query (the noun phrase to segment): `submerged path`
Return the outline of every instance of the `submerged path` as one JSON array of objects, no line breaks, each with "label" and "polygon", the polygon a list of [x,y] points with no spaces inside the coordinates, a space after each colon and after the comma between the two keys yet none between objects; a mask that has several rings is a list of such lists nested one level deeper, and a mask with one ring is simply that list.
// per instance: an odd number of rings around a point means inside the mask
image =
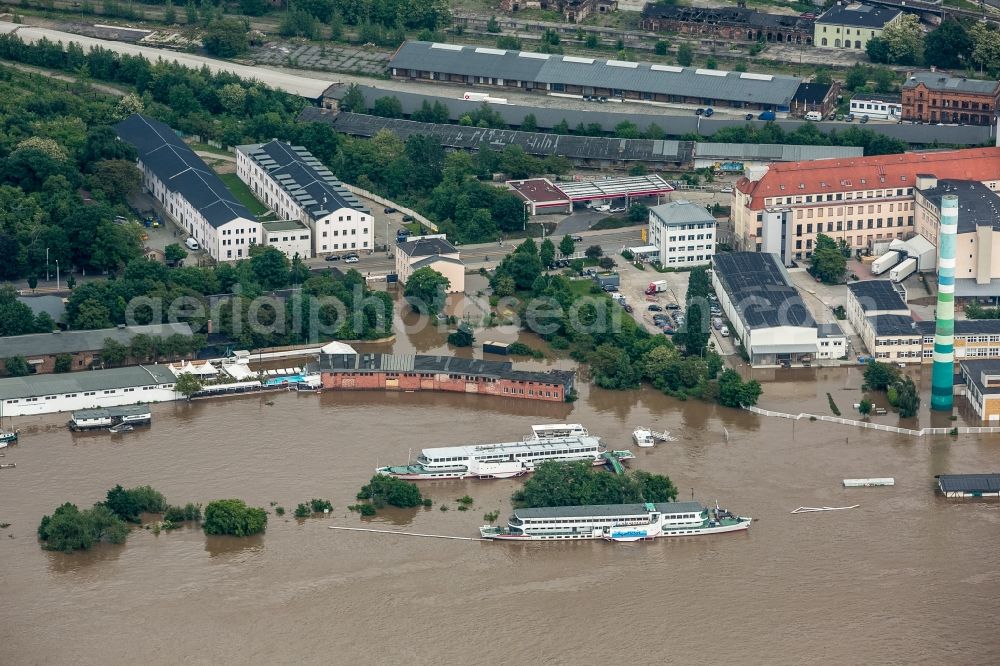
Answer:
[{"label": "submerged path", "polygon": [[329,529],[336,530],[389,534],[429,538],[434,538],[454,540],[477,541],[488,541],[487,539],[481,538],[417,533],[389,530],[335,526],[329,526]]}]

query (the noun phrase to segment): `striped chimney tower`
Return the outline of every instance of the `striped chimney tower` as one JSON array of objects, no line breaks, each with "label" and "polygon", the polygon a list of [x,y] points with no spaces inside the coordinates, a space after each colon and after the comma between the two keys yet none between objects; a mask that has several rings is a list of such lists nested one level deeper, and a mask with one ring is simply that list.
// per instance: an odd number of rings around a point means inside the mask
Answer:
[{"label": "striped chimney tower", "polygon": [[932,373],[931,408],[935,410],[951,411],[953,406],[954,354],[954,302],[957,230],[958,218],[958,198],[954,195],[946,195],[942,197],[941,213],[938,290]]}]

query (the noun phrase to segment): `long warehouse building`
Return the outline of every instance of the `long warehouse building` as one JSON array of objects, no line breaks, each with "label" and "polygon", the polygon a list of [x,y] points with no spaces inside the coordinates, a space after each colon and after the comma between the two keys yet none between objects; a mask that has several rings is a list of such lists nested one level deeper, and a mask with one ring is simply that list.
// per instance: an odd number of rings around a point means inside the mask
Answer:
[{"label": "long warehouse building", "polygon": [[463,85],[570,95],[604,96],[612,99],[688,104],[745,109],[788,111],[801,82],[798,77],[683,67],[678,66],[592,58],[418,41],[402,43],[390,60],[389,71],[392,78],[435,81]]}]

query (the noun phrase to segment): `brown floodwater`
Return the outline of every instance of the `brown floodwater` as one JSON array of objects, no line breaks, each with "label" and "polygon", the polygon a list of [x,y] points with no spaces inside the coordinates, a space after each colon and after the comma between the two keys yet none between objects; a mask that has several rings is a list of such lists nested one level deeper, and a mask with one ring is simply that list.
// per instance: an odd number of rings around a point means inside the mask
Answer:
[{"label": "brown floodwater", "polygon": [[[997,663],[1000,601],[1000,507],[997,503],[948,501],[934,494],[935,473],[997,470],[1000,438],[917,439],[826,424],[766,419],[693,401],[677,402],[653,391],[609,392],[583,386],[578,403],[559,405],[474,396],[419,393],[283,394],[154,406],[153,426],[120,436],[69,433],[62,414],[21,420],[22,442],[4,453],[18,468],[0,472],[0,542],[0,663],[7,664],[569,664]],[[683,500],[693,496],[757,518],[749,533],[635,544],[595,542],[516,544],[445,540],[329,530],[328,525],[364,526],[474,537],[487,511],[509,515],[509,496],[520,480],[437,482],[421,486],[436,505],[363,519],[345,509],[377,464],[404,463],[411,448],[519,438],[536,422],[581,421],[615,447],[627,446],[636,424],[670,430],[679,441],[637,451],[632,467],[671,475]],[[115,484],[152,484],[175,503],[237,497],[263,507],[275,502],[289,509],[313,497],[330,498],[336,507],[329,517],[304,520],[271,515],[267,534],[253,539],[207,538],[193,527],[159,535],[136,529],[125,544],[69,555],[42,551],[34,535],[39,519],[65,500],[88,506]],[[827,390],[847,413],[861,379],[858,372],[814,370],[808,374],[768,376],[764,407],[828,412]],[[843,477],[894,476],[895,488],[843,489]],[[789,515],[797,506],[862,505],[851,511]],[[473,510],[460,513],[454,500],[466,494],[476,498]]]}]

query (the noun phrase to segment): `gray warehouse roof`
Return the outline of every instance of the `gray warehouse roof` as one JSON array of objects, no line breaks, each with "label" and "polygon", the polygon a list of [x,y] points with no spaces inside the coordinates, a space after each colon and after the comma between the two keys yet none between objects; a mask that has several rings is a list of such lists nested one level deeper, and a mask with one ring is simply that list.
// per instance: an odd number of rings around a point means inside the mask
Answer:
[{"label": "gray warehouse roof", "polygon": [[256,163],[300,206],[314,219],[319,219],[339,209],[350,208],[365,213],[371,213],[326,167],[305,148],[276,140],[267,143],[242,146],[237,148]]},{"label": "gray warehouse roof", "polygon": [[590,58],[415,41],[402,44],[389,62],[392,68],[471,76],[479,76],[546,84],[564,84],[626,90],[678,96],[752,103],[788,107],[802,79],[788,76],[733,72]]},{"label": "gray warehouse roof", "polygon": [[734,307],[748,329],[788,326],[799,327],[815,327],[814,320],[798,292],[792,283],[777,254],[750,252],[729,252],[717,254],[713,258],[713,264],[716,275],[722,283]]},{"label": "gray warehouse roof", "polygon": [[254,217],[246,207],[238,201],[221,180],[169,126],[141,114],[133,114],[115,126],[118,137],[137,148],[139,159],[166,187],[182,196],[215,228],[239,218],[255,221]]},{"label": "gray warehouse roof", "polygon": [[165,337],[175,334],[190,336],[194,333],[188,323],[162,324],[91,330],[80,330],[12,336],[0,338],[0,346],[5,357],[21,355],[28,358],[67,353],[71,354],[87,351],[98,351],[103,348],[105,339],[110,338],[124,345],[128,346],[136,335],[143,334],[153,337]]},{"label": "gray warehouse roof", "polygon": [[867,280],[848,284],[849,290],[858,301],[862,311],[887,311],[904,310],[908,311],[908,307],[902,297],[889,280]]},{"label": "gray warehouse roof", "polygon": [[929,89],[938,91],[966,93],[985,95],[994,93],[1000,84],[995,80],[985,80],[969,79],[965,77],[953,77],[940,72],[917,72],[910,75],[902,85],[904,89],[915,87],[922,83]]},{"label": "gray warehouse roof", "polygon": [[939,486],[943,492],[997,492],[1000,488],[1000,473],[987,473],[985,474],[944,474],[935,476],[939,482]]},{"label": "gray warehouse roof", "polygon": [[748,144],[699,142],[695,144],[694,157],[704,159],[715,159],[723,160],[730,159],[790,162],[825,159],[833,159],[861,157],[865,154],[862,147],[818,146],[771,144]]},{"label": "gray warehouse roof", "polygon": [[404,140],[413,135],[434,136],[444,147],[471,150],[490,149],[500,151],[510,145],[520,146],[528,154],[541,156],[556,155],[578,160],[635,161],[681,163],[691,153],[691,142],[641,139],[627,139],[563,135],[429,123],[344,112],[333,115],[314,107],[305,107],[298,118],[303,121],[329,122],[336,131],[354,136],[372,137],[385,128]]},{"label": "gray warehouse roof", "polygon": [[54,395],[166,384],[176,383],[176,377],[166,366],[148,365],[60,374],[32,375],[21,377],[0,379],[0,400],[18,399]]}]

